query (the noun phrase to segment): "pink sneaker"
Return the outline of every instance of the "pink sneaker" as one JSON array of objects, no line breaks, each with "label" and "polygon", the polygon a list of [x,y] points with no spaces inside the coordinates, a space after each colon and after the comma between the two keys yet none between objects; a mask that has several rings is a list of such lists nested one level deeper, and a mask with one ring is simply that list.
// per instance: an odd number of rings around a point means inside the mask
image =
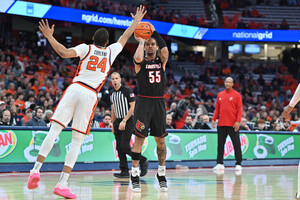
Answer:
[{"label": "pink sneaker", "polygon": [[70,199],[74,199],[76,198],[76,194],[72,193],[70,189],[66,186],[62,186],[61,184],[57,184],[55,188],[54,189],[53,193],[60,196]]},{"label": "pink sneaker", "polygon": [[30,175],[28,179],[28,183],[27,185],[28,189],[34,189],[38,187],[38,183],[40,180],[40,175],[38,171],[32,171],[31,169],[30,174]]}]

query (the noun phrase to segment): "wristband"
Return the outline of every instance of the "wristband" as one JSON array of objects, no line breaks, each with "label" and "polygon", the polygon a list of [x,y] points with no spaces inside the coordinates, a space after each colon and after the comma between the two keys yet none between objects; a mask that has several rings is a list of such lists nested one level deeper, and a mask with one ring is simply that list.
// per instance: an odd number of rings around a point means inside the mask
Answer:
[{"label": "wristband", "polygon": [[126,123],[125,119],[124,121],[123,119],[122,122]]}]

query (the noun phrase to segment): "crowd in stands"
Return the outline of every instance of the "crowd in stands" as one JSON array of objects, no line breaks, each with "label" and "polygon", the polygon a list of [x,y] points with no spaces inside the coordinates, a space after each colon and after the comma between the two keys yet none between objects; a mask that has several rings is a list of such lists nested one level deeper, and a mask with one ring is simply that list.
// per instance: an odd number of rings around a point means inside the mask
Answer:
[{"label": "crowd in stands", "polygon": [[[252,6],[251,9],[247,6],[246,6],[243,11],[244,12],[238,13],[240,12],[236,12],[234,16],[223,16],[223,26],[224,28],[235,29],[235,28],[240,29],[269,29],[273,30],[277,29],[284,30],[288,30],[290,29],[290,25],[288,24],[287,20],[283,18],[280,24],[276,24],[273,20],[268,24],[264,24],[263,20],[256,19],[259,18],[265,17],[265,14],[259,13],[255,6]],[[248,22],[250,23],[244,23],[243,19],[244,17],[249,18],[254,18]]]},{"label": "crowd in stands", "polygon": [[[29,0],[30,2],[34,2],[54,5],[57,6],[61,6],[65,7],[98,12],[107,13],[126,16],[131,16],[130,13],[134,13],[136,9],[136,4],[127,4],[122,2],[118,2],[110,0]],[[147,13],[144,18],[154,20],[175,23],[204,27],[208,27],[210,26],[205,16],[198,17],[194,14],[186,15],[182,15],[179,9],[177,10],[167,11],[163,5],[158,6],[152,0],[148,0],[142,3],[147,8]],[[161,1],[161,3],[167,3],[167,1]]]},{"label": "crowd in stands", "polygon": [[[238,62],[234,60],[222,63],[211,63],[202,59],[202,62],[198,63],[200,75],[187,73],[179,79],[175,79],[172,69],[172,60],[170,60],[166,74],[166,87],[165,96],[170,128],[210,128],[209,121],[214,111],[214,104],[217,94],[224,89],[224,79],[230,75],[235,81],[234,89],[242,93],[244,109],[243,116],[251,125],[251,129],[257,127],[258,120],[264,120],[270,129],[274,123],[280,123],[283,128],[283,120],[280,115],[283,109],[287,104],[297,86],[296,80],[288,72],[288,68],[281,63],[269,60],[261,61]],[[33,125],[50,126],[49,120],[65,90],[71,82],[77,67],[78,59],[61,59],[52,49],[50,45],[40,46],[38,37],[21,37],[0,42],[0,109],[1,125]],[[102,89],[92,126],[106,128],[111,127],[110,106],[108,91],[111,88],[108,81]],[[125,50],[117,59],[111,70],[121,72],[124,82],[131,87],[136,94],[137,89],[132,56]],[[271,74],[275,77],[270,82],[264,81],[263,74]],[[295,110],[292,114],[292,120],[296,121],[299,119]],[[254,75],[261,75],[255,80]],[[215,81],[212,77],[218,77]]]}]

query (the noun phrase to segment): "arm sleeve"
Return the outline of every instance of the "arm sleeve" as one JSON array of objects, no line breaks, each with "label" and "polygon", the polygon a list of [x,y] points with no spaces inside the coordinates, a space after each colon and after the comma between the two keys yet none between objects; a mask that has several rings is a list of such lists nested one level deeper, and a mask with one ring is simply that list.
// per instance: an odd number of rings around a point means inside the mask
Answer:
[{"label": "arm sleeve", "polygon": [[217,96],[216,106],[213,117],[212,116],[212,120],[216,121],[216,120],[219,116],[219,93]]},{"label": "arm sleeve", "polygon": [[295,107],[295,105],[299,102],[300,98],[300,84],[298,84],[298,86],[289,104],[291,107]]},{"label": "arm sleeve", "polygon": [[89,45],[85,44],[81,44],[79,45],[78,45],[72,48],[73,49],[75,50],[78,57],[80,57],[80,59],[82,59],[88,54],[89,50]]},{"label": "arm sleeve", "polygon": [[236,120],[237,122],[241,122],[242,115],[243,111],[243,107],[241,95],[239,93],[238,95],[237,110],[237,116]]},{"label": "arm sleeve", "polygon": [[108,46],[110,48],[111,52],[111,64],[112,64],[118,55],[122,50],[123,48],[121,43],[115,42],[117,43],[114,43]]}]

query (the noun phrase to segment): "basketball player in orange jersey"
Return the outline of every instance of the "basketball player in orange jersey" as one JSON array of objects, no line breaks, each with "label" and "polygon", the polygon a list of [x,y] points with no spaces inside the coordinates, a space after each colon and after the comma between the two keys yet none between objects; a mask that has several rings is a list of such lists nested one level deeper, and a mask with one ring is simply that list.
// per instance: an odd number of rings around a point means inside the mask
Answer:
[{"label": "basketball player in orange jersey", "polygon": [[90,45],[85,44],[81,44],[73,48],[66,48],[53,37],[54,25],[50,28],[47,20],[41,20],[39,23],[39,29],[47,39],[55,51],[63,58],[67,58],[80,57],[78,69],[71,85],[67,88],[54,113],[51,119],[52,123],[48,134],[43,142],[36,161],[28,179],[28,188],[33,189],[37,188],[40,177],[39,171],[46,157],[52,148],[55,140],[62,130],[72,120],[72,139],[70,148],[66,155],[64,167],[59,180],[53,192],[57,195],[67,198],[76,198],[75,194],[71,192],[67,185],[68,178],[77,159],[80,148],[83,141],[90,130],[90,126],[94,111],[97,105],[97,95],[107,78],[111,65],[117,56],[121,51],[139,23],[146,13],[144,6],[138,7],[135,15],[131,14],[133,21],[131,25],[126,29],[117,42],[106,47],[109,41],[109,35],[107,30],[103,28],[98,29],[94,34],[93,39],[94,43]]},{"label": "basketball player in orange jersey", "polygon": [[[160,191],[167,191],[167,181],[165,177],[166,173],[166,153],[165,137],[168,135],[166,131],[166,115],[164,95],[164,86],[166,64],[168,60],[169,52],[166,44],[152,24],[148,23],[153,33],[150,39],[146,40],[139,37],[135,37],[139,44],[134,56],[135,71],[137,75],[138,91],[138,95],[135,106],[134,115],[134,129],[135,139],[132,151],[132,171],[131,178],[132,188],[134,192],[140,192],[141,190],[140,182],[139,178],[140,174],[138,166],[140,161],[142,147],[145,139],[148,135],[148,131],[150,127],[150,135],[154,136],[157,146],[157,153],[159,165],[158,168],[158,172],[155,176],[159,183]],[[160,54],[157,54],[158,50],[160,50]]]},{"label": "basketball player in orange jersey", "polygon": [[[300,84],[299,84],[291,100],[288,105],[284,108],[284,110],[282,114],[285,120],[289,120],[289,116],[290,112],[294,109],[295,105],[300,101]],[[299,161],[298,170],[298,186],[296,195],[296,199],[300,199],[300,163]]]}]

